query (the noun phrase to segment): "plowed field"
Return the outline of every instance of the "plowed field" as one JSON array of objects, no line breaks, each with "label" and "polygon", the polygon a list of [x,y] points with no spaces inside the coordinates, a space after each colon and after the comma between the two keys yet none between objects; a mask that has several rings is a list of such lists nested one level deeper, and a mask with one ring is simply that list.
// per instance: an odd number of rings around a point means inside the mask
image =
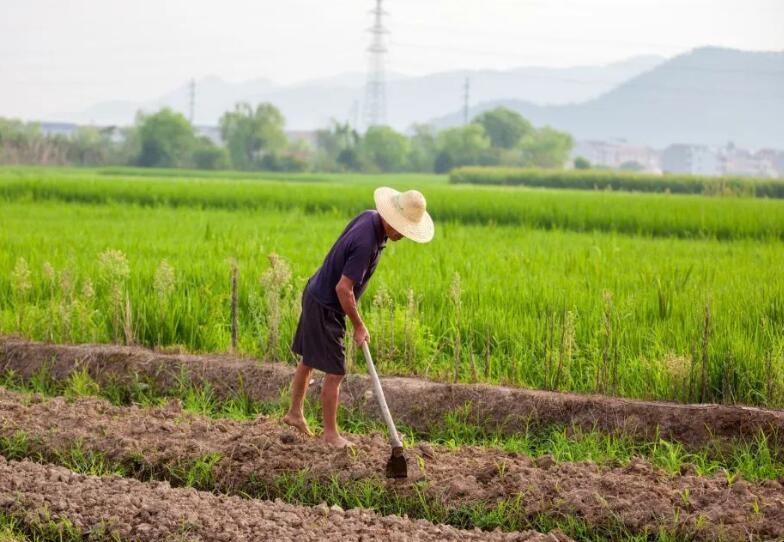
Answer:
[{"label": "plowed field", "polygon": [[277,502],[245,499],[184,488],[173,488],[166,482],[143,483],[133,479],[110,476],[102,477],[80,475],[62,467],[28,462],[7,461],[0,456],[0,511],[18,520],[24,529],[35,532],[44,529],[53,518],[62,524],[67,520],[87,539],[142,540],[146,541],[191,540],[223,542],[267,540],[418,540],[566,542],[569,538],[559,533],[544,535],[536,532],[508,533],[458,530],[452,527],[396,517],[382,517],[370,511],[355,509],[344,511],[336,507],[306,507]]},{"label": "plowed field", "polygon": [[555,463],[548,458],[532,459],[491,449],[474,447],[449,450],[420,445],[409,450],[409,480],[385,481],[382,468],[390,451],[384,437],[352,435],[356,447],[354,451],[328,449],[317,440],[299,438],[270,418],[248,423],[207,419],[183,413],[175,402],[163,409],[116,407],[101,399],[81,399],[70,402],[60,398],[47,400],[2,390],[0,394],[0,436],[9,439],[23,432],[27,437],[26,454],[56,461],[75,446],[84,452],[96,452],[125,467],[136,477],[178,480],[178,471],[208,454],[218,459],[210,474],[210,488],[229,494],[243,494],[271,497],[281,494],[281,480],[299,475],[305,485],[336,484],[340,487],[371,483],[381,485],[391,498],[424,498],[428,506],[452,508],[477,506],[492,508],[502,503],[518,502],[520,515],[576,516],[594,527],[620,525],[629,533],[654,533],[662,526],[688,539],[703,540],[784,539],[784,486],[775,480],[753,485],[742,480],[729,480],[723,475],[699,476],[689,473],[673,476],[638,460],[622,468],[600,467],[591,463]]}]

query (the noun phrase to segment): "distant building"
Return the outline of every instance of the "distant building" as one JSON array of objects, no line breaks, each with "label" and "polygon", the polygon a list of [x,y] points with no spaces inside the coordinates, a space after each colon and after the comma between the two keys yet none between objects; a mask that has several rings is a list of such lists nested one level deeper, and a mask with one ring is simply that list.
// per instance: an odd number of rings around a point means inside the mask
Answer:
[{"label": "distant building", "polygon": [[38,122],[42,135],[50,137],[55,137],[59,136],[69,138],[73,136],[80,128],[89,127],[95,129],[115,143],[119,143],[123,141],[125,137],[125,132],[121,127],[115,126],[102,126],[80,125],[72,123],[54,122]]},{"label": "distant building", "polygon": [[767,178],[774,178],[780,176],[774,164],[775,158],[774,151],[752,153],[751,151],[736,147],[734,144],[730,143],[720,150],[720,154],[722,162],[722,170],[725,175],[762,177]]},{"label": "distant building", "polygon": [[612,168],[619,168],[623,165],[638,164],[642,171],[653,172],[660,172],[660,161],[658,152],[648,147],[629,144],[625,141],[613,142],[589,140],[577,141],[572,151],[572,159],[581,156],[585,158],[595,165]]},{"label": "distant building", "polygon": [[286,131],[285,135],[290,143],[303,143],[313,150],[317,147],[317,131],[313,130],[294,130],[290,131]]},{"label": "distant building", "polygon": [[41,132],[46,136],[57,136],[70,137],[79,127],[77,124],[60,122],[40,122],[39,125]]},{"label": "distant building", "polygon": [[775,172],[777,177],[784,177],[784,151],[772,149],[763,149],[758,151],[755,156],[762,160],[767,161],[772,167]]},{"label": "distant building", "polygon": [[669,146],[662,151],[661,156],[661,164],[663,173],[681,173],[699,175],[719,175],[723,173],[721,166],[721,162],[717,153],[709,147],[702,145],[676,144]]},{"label": "distant building", "polygon": [[721,175],[771,178],[784,176],[784,151],[769,149],[755,152],[737,147],[729,142],[726,146],[716,149],[701,145],[678,144],[667,147],[662,153],[662,166],[664,172],[675,173],[683,173],[699,175]]}]

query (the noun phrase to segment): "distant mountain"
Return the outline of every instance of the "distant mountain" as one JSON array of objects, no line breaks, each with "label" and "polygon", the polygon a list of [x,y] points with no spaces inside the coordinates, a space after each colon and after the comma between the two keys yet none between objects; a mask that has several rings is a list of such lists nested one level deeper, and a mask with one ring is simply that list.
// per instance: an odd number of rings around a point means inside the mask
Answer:
[{"label": "distant mountain", "polygon": [[[603,66],[582,66],[567,68],[524,67],[503,71],[484,70],[454,71],[411,77],[396,73],[389,73],[387,87],[387,121],[398,130],[407,129],[411,124],[446,115],[462,106],[464,81],[467,76],[470,81],[470,101],[474,103],[505,99],[523,100],[538,104],[564,104],[588,100],[663,62],[665,58],[654,56],[642,56]],[[268,101],[280,108],[286,118],[288,130],[306,130],[326,126],[332,118],[351,121],[357,114],[361,121],[361,105],[364,99],[364,73],[348,73],[285,86],[278,85],[263,79],[231,84],[212,76],[196,82],[195,122],[199,124],[217,124],[220,115],[240,101],[258,102]],[[97,104],[79,113],[47,115],[52,118],[74,122],[104,124],[131,124],[137,110],[154,111],[163,106],[169,106],[184,113],[188,111],[189,91],[187,84],[151,102],[115,101]]]},{"label": "distant mountain", "polygon": [[[533,103],[529,100],[492,100],[480,104],[470,111],[473,115],[500,105],[516,110],[537,125],[549,125],[569,132],[579,139],[624,139],[632,142],[661,147],[677,142],[717,145],[731,141],[741,146],[756,148],[765,147],[784,148],[784,52],[748,52],[706,46],[674,58],[640,74],[599,97],[580,104],[544,106]],[[455,112],[432,122],[441,128],[462,123],[462,112]]]},{"label": "distant mountain", "polygon": [[[188,115],[190,99],[190,87],[186,84],[150,102],[120,101],[113,101],[98,103],[79,113],[51,115],[52,117],[79,123],[88,123],[102,125],[128,125],[133,123],[137,111],[153,112],[167,106]],[[199,80],[196,85],[197,105],[196,124],[217,124],[217,120],[222,113],[228,109],[224,104],[234,104],[251,96],[263,95],[273,90],[276,86],[269,80],[259,79],[238,83],[229,83],[213,75]]]}]

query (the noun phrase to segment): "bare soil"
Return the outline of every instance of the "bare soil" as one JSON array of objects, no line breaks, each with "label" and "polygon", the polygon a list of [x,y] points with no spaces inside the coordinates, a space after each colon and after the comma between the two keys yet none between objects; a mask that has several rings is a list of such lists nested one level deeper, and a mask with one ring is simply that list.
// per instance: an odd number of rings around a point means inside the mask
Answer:
[{"label": "bare soil", "polygon": [[[396,419],[425,434],[439,424],[447,414],[467,404],[471,406],[467,421],[504,434],[514,434],[526,428],[556,424],[576,425],[588,430],[595,428],[648,441],[658,436],[682,443],[689,450],[733,440],[751,438],[764,431],[773,447],[784,447],[784,411],[749,407],[706,404],[692,405],[632,400],[596,395],[581,395],[485,385],[453,385],[412,378],[389,377],[382,379],[389,406]],[[46,363],[58,379],[65,379],[74,368],[86,368],[97,381],[104,384],[113,380],[125,383],[135,375],[155,384],[162,393],[173,388],[184,374],[195,384],[210,384],[219,398],[225,398],[241,390],[256,401],[275,401],[289,385],[293,372],[292,366],[224,355],[169,355],[142,348],[105,345],[55,345],[0,338],[0,371],[10,369],[27,378]],[[379,415],[368,377],[361,375],[350,375],[344,385],[341,401],[344,406],[374,416]],[[317,396],[319,386],[311,386],[310,394]]]},{"label": "bare soil", "polygon": [[287,503],[246,499],[183,488],[172,488],[168,482],[144,482],[114,476],[100,477],[80,475],[61,467],[30,462],[7,461],[0,456],[0,510],[18,518],[31,529],[53,517],[59,520],[67,519],[85,535],[108,539],[112,536],[125,540],[161,541],[188,540],[224,542],[264,540],[316,541],[329,540],[417,540],[566,542],[571,540],[561,533],[543,534],[532,531],[513,533],[470,531],[392,516],[379,516],[371,511],[356,509],[346,511],[321,505],[316,507],[293,506]]},{"label": "bare soil", "polygon": [[353,451],[331,449],[314,439],[304,439],[272,419],[262,418],[254,422],[216,421],[183,413],[175,401],[163,409],[116,407],[101,399],[82,399],[71,402],[13,393],[0,388],[0,437],[8,437],[21,430],[29,436],[32,450],[55,462],[59,453],[80,442],[83,450],[97,451],[135,470],[136,475],[165,477],[183,464],[214,451],[223,456],[214,469],[214,489],[225,493],[274,494],[282,474],[301,473],[309,483],[327,484],[336,479],[343,486],[371,482],[385,487],[392,495],[412,497],[420,490],[430,502],[453,508],[463,505],[492,507],[503,501],[519,499],[519,513],[530,520],[541,514],[554,518],[573,514],[598,529],[620,525],[633,534],[654,533],[663,526],[691,540],[784,540],[784,484],[774,480],[755,485],[739,479],[730,484],[724,475],[699,477],[689,472],[674,477],[640,460],[623,467],[601,467],[589,462],[558,464],[549,457],[534,459],[493,449],[473,447],[451,450],[419,444],[408,451],[409,479],[397,481],[383,478],[383,467],[390,454],[389,443],[380,435],[351,435],[356,447]]}]

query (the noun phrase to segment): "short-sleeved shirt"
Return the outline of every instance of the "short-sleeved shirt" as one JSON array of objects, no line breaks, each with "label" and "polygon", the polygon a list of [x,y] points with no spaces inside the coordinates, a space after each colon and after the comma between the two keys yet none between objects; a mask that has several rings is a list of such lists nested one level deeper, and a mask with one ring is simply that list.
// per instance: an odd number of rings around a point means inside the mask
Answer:
[{"label": "short-sleeved shirt", "polygon": [[354,293],[356,300],[360,298],[376,268],[387,239],[380,216],[376,210],[366,210],[354,218],[346,227],[330,250],[321,266],[309,280],[308,291],[319,303],[338,312],[343,313],[335,289],[343,274],[354,281]]}]

